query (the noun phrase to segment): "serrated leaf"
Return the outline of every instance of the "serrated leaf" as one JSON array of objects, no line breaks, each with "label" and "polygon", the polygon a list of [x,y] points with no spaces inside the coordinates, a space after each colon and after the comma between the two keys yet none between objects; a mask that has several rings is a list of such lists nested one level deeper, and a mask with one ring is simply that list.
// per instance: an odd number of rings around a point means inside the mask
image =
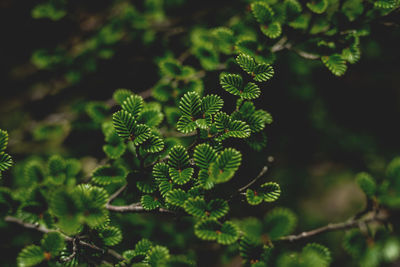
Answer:
[{"label": "serrated leaf", "polygon": [[169,157],[168,164],[171,168],[173,168],[177,170],[181,170],[188,166],[189,164],[189,155],[187,151],[184,147],[180,145],[175,145],[177,146],[172,147],[169,153]]},{"label": "serrated leaf", "polygon": [[160,112],[160,111],[153,109],[146,109],[142,111],[138,117],[138,121],[139,123],[147,125],[149,127],[157,127],[163,121],[164,117],[163,113]]},{"label": "serrated leaf", "polygon": [[131,135],[134,133],[134,129],[136,124],[136,122],[133,116],[128,112],[124,110],[122,110],[113,114],[113,124],[116,131],[119,136],[124,139],[131,139]]},{"label": "serrated leaf", "polygon": [[1,153],[0,154],[0,171],[4,171],[11,167],[13,162],[11,156],[3,152]]},{"label": "serrated leaf", "polygon": [[309,9],[313,12],[317,14],[321,14],[325,12],[328,6],[328,1],[326,0],[314,0],[310,2],[309,2],[306,4]]},{"label": "serrated leaf", "polygon": [[181,185],[185,184],[191,180],[194,172],[194,169],[192,168],[178,169],[173,168],[169,168],[169,174],[173,182],[179,185]]},{"label": "serrated leaf", "polygon": [[200,97],[197,92],[189,92],[182,96],[182,97],[179,104],[179,108],[182,114],[190,117],[194,119],[198,117],[201,113],[201,101]]},{"label": "serrated leaf", "polygon": [[133,95],[133,92],[127,89],[117,89],[113,94],[113,98],[119,105],[123,105],[122,104],[129,96]]},{"label": "serrated leaf", "polygon": [[201,101],[201,110],[204,115],[204,117],[210,115],[212,115],[220,111],[223,106],[224,102],[220,96],[211,94],[213,95],[208,95],[204,97],[203,98]]},{"label": "serrated leaf", "polygon": [[7,131],[5,131],[0,129],[0,153],[4,151],[6,148],[8,144],[8,135]]},{"label": "serrated leaf", "polygon": [[208,169],[201,169],[199,172],[197,182],[198,185],[207,190],[209,190],[213,188],[214,187],[214,183],[210,177]]},{"label": "serrated leaf", "polygon": [[182,115],[179,119],[177,123],[177,130],[182,133],[187,134],[192,132],[196,130],[198,126],[195,119],[191,117],[186,115]]},{"label": "serrated leaf", "polygon": [[160,246],[155,246],[151,248],[146,258],[146,260],[150,265],[151,266],[165,266],[170,257],[169,251],[166,247]]},{"label": "serrated leaf", "polygon": [[346,233],[346,234],[343,239],[343,248],[350,254],[354,257],[359,257],[364,254],[368,247],[368,245],[366,239],[364,235],[361,231],[357,229],[358,230],[352,230]]},{"label": "serrated leaf", "polygon": [[59,233],[55,232],[50,232],[45,235],[41,241],[41,246],[44,251],[48,253],[53,257],[55,257],[63,250],[65,246],[65,242],[63,237]]},{"label": "serrated leaf", "polygon": [[149,211],[160,207],[161,203],[159,202],[158,198],[150,195],[143,195],[141,198],[141,203],[144,209]]},{"label": "serrated leaf", "polygon": [[94,171],[92,175],[93,177],[92,179],[94,183],[101,185],[106,185],[114,183],[119,183],[124,182],[128,174],[127,170],[124,167],[120,166],[101,166],[94,170]]},{"label": "serrated leaf", "polygon": [[240,96],[241,98],[248,99],[254,99],[259,97],[261,92],[259,88],[256,84],[250,82],[248,83],[244,86],[243,81],[241,76],[236,74],[226,74],[221,76],[220,81],[221,86],[228,92],[236,96]]},{"label": "serrated leaf", "polygon": [[251,5],[251,9],[253,14],[257,21],[261,24],[267,24],[271,23],[273,19],[274,13],[271,7],[266,3],[261,1],[256,1],[258,2],[253,2]]},{"label": "serrated leaf", "polygon": [[246,198],[247,202],[251,205],[258,205],[262,203],[263,199],[262,195],[259,194],[256,190],[248,189],[246,191]]},{"label": "serrated leaf", "polygon": [[184,204],[188,197],[188,194],[184,191],[181,189],[173,189],[166,194],[166,198],[165,199],[167,203],[177,206],[182,207],[184,206]]},{"label": "serrated leaf", "polygon": [[209,165],[213,162],[215,161],[217,155],[217,151],[207,143],[197,145],[194,150],[194,155],[193,155],[195,163],[198,167],[204,169],[208,169]]},{"label": "serrated leaf", "polygon": [[284,208],[275,208],[267,214],[264,220],[265,224],[264,226],[268,235],[271,240],[275,240],[283,236],[290,234],[294,229],[297,223],[297,219],[294,213],[288,209]]},{"label": "serrated leaf", "polygon": [[183,68],[181,64],[177,61],[173,59],[165,59],[159,63],[159,67],[160,67],[162,73],[167,76],[174,77],[179,77],[183,75]]},{"label": "serrated leaf", "polygon": [[26,247],[20,252],[18,256],[17,261],[19,267],[23,267],[34,266],[40,263],[45,259],[45,255],[44,252],[41,247],[35,245],[31,245]]},{"label": "serrated leaf", "polygon": [[239,235],[239,230],[236,225],[231,222],[227,221],[223,224],[211,219],[207,219],[209,220],[199,221],[195,226],[195,233],[200,239],[207,240],[216,240],[218,243],[226,245],[234,243],[238,239]]},{"label": "serrated leaf", "polygon": [[262,185],[261,184],[260,192],[264,201],[267,202],[272,202],[276,201],[279,197],[281,193],[281,190],[280,185],[274,182],[269,182]]},{"label": "serrated leaf", "polygon": [[189,214],[196,217],[203,219],[216,219],[220,218],[224,216],[228,213],[229,209],[229,205],[225,200],[219,199],[213,199],[208,203],[205,202],[204,198],[200,197],[194,198],[189,198],[185,201],[184,206],[185,211]]},{"label": "serrated leaf", "polygon": [[334,75],[339,76],[343,75],[346,72],[347,68],[346,62],[342,57],[341,55],[337,54],[333,54],[329,56],[322,56],[321,59],[324,64]]},{"label": "serrated leaf", "polygon": [[280,36],[282,32],[281,24],[278,22],[273,22],[267,25],[260,25],[260,30],[268,37],[272,39],[274,39]]},{"label": "serrated leaf", "polygon": [[137,95],[129,95],[124,101],[121,106],[122,110],[124,110],[126,111],[136,119],[142,110],[144,105],[143,99],[141,96]]},{"label": "serrated leaf", "polygon": [[153,135],[143,143],[141,147],[147,153],[154,153],[161,152],[164,148],[164,142],[160,137]]},{"label": "serrated leaf", "polygon": [[376,191],[376,183],[373,177],[367,173],[363,172],[361,173],[359,173],[356,178],[357,183],[359,186],[368,197],[370,198],[374,196]]},{"label": "serrated leaf", "polygon": [[321,264],[323,261],[323,265],[319,265],[322,267],[328,267],[332,259],[331,256],[331,254],[328,248],[326,248],[326,247],[316,243],[309,243],[303,248],[302,253],[315,253],[321,260]]},{"label": "serrated leaf", "polygon": [[108,226],[99,230],[99,236],[102,240],[105,246],[114,246],[121,242],[123,238],[122,233],[120,229],[114,226]]}]

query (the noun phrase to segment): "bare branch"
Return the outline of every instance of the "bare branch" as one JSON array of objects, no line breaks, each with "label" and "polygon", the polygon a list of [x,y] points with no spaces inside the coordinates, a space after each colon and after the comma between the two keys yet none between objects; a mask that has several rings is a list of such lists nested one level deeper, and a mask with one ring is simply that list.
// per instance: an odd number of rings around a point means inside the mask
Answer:
[{"label": "bare branch", "polygon": [[[124,206],[115,206],[108,204],[106,205],[106,209],[110,210],[110,211],[123,213],[126,212],[150,212],[146,210],[145,210],[142,205],[141,203],[132,203],[132,204]],[[163,213],[168,213],[175,214],[175,212],[162,208],[158,208],[160,209],[154,210]]]},{"label": "bare branch", "polygon": [[126,189],[128,184],[126,183],[113,194],[110,197],[107,202],[107,206],[109,204],[115,199]]},{"label": "bare branch", "polygon": [[310,237],[327,232],[342,230],[344,230],[354,228],[359,228],[370,223],[375,222],[381,222],[386,220],[386,216],[383,216],[379,217],[377,213],[374,213],[373,215],[363,219],[357,219],[359,220],[353,219],[349,220],[349,221],[337,223],[331,223],[325,226],[309,231],[300,233],[300,234],[281,237],[278,241],[289,241],[291,242]]},{"label": "bare branch", "polygon": [[252,185],[265,174],[268,170],[268,166],[264,166],[258,175],[251,181],[246,185],[242,187],[239,189],[238,190],[239,194],[240,193],[244,191]]}]

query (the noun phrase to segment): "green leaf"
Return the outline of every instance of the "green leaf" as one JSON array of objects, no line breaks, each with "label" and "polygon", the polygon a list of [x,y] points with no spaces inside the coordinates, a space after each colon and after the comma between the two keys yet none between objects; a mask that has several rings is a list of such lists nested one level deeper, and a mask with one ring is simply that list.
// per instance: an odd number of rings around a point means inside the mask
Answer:
[{"label": "green leaf", "polygon": [[216,164],[220,170],[225,171],[236,171],[239,167],[241,163],[242,156],[240,152],[233,148],[226,148],[217,156],[216,160]]},{"label": "green leaf", "polygon": [[146,179],[144,180],[140,180],[136,182],[136,186],[141,192],[146,193],[152,193],[156,191],[157,189],[157,185],[154,179]]},{"label": "green leaf", "polygon": [[373,177],[367,173],[363,172],[361,173],[359,173],[356,178],[357,183],[359,186],[368,197],[370,198],[374,196],[376,192],[376,183]]},{"label": "green leaf", "polygon": [[213,95],[208,95],[204,97],[203,98],[201,101],[201,111],[204,115],[202,116],[204,117],[215,114],[216,113],[222,109],[224,102],[220,96],[212,94]]},{"label": "green leaf", "polygon": [[198,167],[204,169],[208,169],[210,164],[215,161],[217,155],[217,151],[207,143],[202,143],[204,144],[197,145],[194,150],[194,155],[193,155],[195,163]]},{"label": "green leaf", "polygon": [[211,34],[214,38],[214,42],[218,48],[221,52],[227,54],[231,54],[234,50],[234,46],[235,38],[234,33],[231,29],[224,27],[219,27],[212,30]]},{"label": "green leaf", "polygon": [[326,0],[311,0],[313,1],[309,2],[306,4],[309,9],[313,12],[317,14],[321,14],[325,12],[328,6],[328,1]]},{"label": "green leaf", "polygon": [[274,13],[271,7],[266,3],[261,1],[256,1],[258,2],[253,2],[251,5],[251,9],[253,14],[257,21],[261,24],[267,24],[271,23],[273,19]]},{"label": "green leaf", "polygon": [[258,191],[250,189],[247,189],[246,194],[246,198],[247,202],[251,205],[258,205],[262,203],[263,199],[262,195],[259,194]]},{"label": "green leaf", "polygon": [[398,1],[394,0],[375,0],[374,5],[375,7],[385,9],[390,9],[394,8],[399,5]]},{"label": "green leaf", "polygon": [[121,106],[122,110],[124,110],[128,112],[132,116],[136,119],[142,110],[144,105],[143,99],[141,96],[137,95],[129,95],[124,101]]},{"label": "green leaf", "polygon": [[151,266],[165,266],[170,257],[169,251],[166,247],[160,246],[155,246],[151,248],[146,258],[146,260],[150,265]]},{"label": "green leaf", "polygon": [[260,266],[266,266],[266,263],[271,253],[271,248],[270,248],[245,237],[240,240],[239,247],[240,255],[246,262],[251,263],[257,263],[261,262],[263,264]]},{"label": "green leaf", "polygon": [[109,109],[110,109],[105,103],[101,102],[91,102],[86,105],[86,112],[91,119],[95,122],[97,123],[101,123],[105,120],[108,115]]},{"label": "green leaf", "polygon": [[208,169],[201,169],[199,172],[197,182],[198,185],[207,190],[209,190],[213,188],[214,187],[214,183],[212,179],[210,177]]},{"label": "green leaf", "polygon": [[159,202],[158,198],[150,195],[143,195],[141,198],[141,203],[144,209],[149,211],[160,207],[161,203]]},{"label": "green leaf", "polygon": [[394,182],[400,179],[400,157],[396,157],[388,164],[386,172],[387,172],[387,175],[390,181]]},{"label": "green leaf", "polygon": [[35,245],[31,245],[26,247],[20,252],[18,256],[17,261],[19,267],[23,267],[34,266],[40,263],[45,259],[45,255],[44,252],[41,247]]},{"label": "green leaf", "polygon": [[63,250],[65,246],[65,242],[63,237],[59,233],[55,232],[50,232],[45,235],[41,241],[41,246],[43,250],[51,255],[51,257],[55,257],[59,255],[59,253]]},{"label": "green leaf", "polygon": [[274,71],[272,67],[268,64],[263,63],[261,64],[257,64],[253,57],[250,56],[242,53],[241,53],[236,57],[236,61],[243,70],[253,77],[255,81],[259,82],[263,82],[269,80],[274,75]]},{"label": "green leaf", "polygon": [[278,22],[273,22],[267,25],[260,25],[260,30],[268,37],[272,39],[274,39],[280,36],[282,32],[281,24]]},{"label": "green leaf", "polygon": [[187,213],[193,216],[203,219],[216,219],[220,218],[224,216],[229,212],[229,206],[226,200],[220,199],[213,199],[208,203],[205,202],[204,198],[200,197],[194,198],[188,198],[184,204],[184,208]]},{"label": "green leaf", "polygon": [[264,220],[265,224],[264,226],[268,235],[271,240],[276,240],[283,236],[290,234],[294,229],[297,223],[297,219],[294,213],[288,209],[284,208],[275,208],[267,214]]},{"label": "green leaf", "polygon": [[57,155],[52,155],[48,161],[48,168],[51,178],[55,183],[60,184],[64,181],[66,177],[66,172],[65,174],[66,168],[66,163],[64,159],[61,156]]},{"label": "green leaf", "polygon": [[127,170],[124,167],[120,166],[101,166],[94,170],[94,171],[92,175],[93,177],[92,179],[94,183],[101,185],[106,185],[114,183],[119,183],[124,182],[128,174]]},{"label": "green leaf", "polygon": [[99,230],[99,235],[102,240],[106,246],[114,246],[121,242],[123,238],[122,233],[120,229],[114,226],[108,226]]},{"label": "green leaf", "polygon": [[187,92],[181,99],[179,104],[179,108],[182,114],[190,117],[193,119],[197,118],[201,113],[201,101],[200,97],[197,92]]},{"label": "green leaf", "polygon": [[241,153],[233,148],[227,148],[218,155],[215,162],[210,165],[209,169],[210,179],[215,183],[223,183],[228,181],[234,176],[235,172],[239,167],[241,162]]},{"label": "green leaf", "polygon": [[274,182],[269,182],[262,185],[261,184],[260,192],[265,202],[273,202],[277,200],[279,198],[281,191],[279,184],[278,184]]},{"label": "green leaf", "polygon": [[144,254],[148,254],[148,253],[151,249],[153,247],[153,243],[147,239],[143,238],[135,245],[135,252],[137,253]]},{"label": "green leaf", "polygon": [[156,153],[161,152],[164,148],[164,142],[160,137],[153,135],[151,137],[142,144],[142,149],[147,153]]},{"label": "green leaf", "polygon": [[119,105],[123,105],[122,104],[128,97],[133,95],[133,92],[127,89],[118,89],[114,92],[113,97],[113,98]]},{"label": "green leaf", "polygon": [[342,8],[341,9],[343,13],[349,20],[349,21],[353,21],[362,14],[364,10],[363,1],[361,0],[347,0],[342,4]]},{"label": "green leaf", "polygon": [[109,219],[108,215],[108,211],[105,207],[107,202],[109,198],[107,191],[103,188],[86,184],[85,185],[81,184],[75,189],[79,197],[80,205],[83,209],[82,213],[83,217],[82,219],[88,226],[93,228],[103,226]]},{"label": "green leaf", "polygon": [[349,47],[342,50],[342,52],[341,57],[345,60],[349,62],[351,64],[358,62],[361,56],[361,52],[359,47],[358,46],[353,44]]},{"label": "green leaf", "polygon": [[174,183],[181,185],[185,184],[190,181],[194,172],[194,169],[192,168],[178,169],[173,168],[169,168],[169,174]]},{"label": "green leaf", "polygon": [[219,243],[224,245],[228,245],[234,243],[239,237],[239,230],[237,226],[233,223],[228,221],[222,224],[217,221],[212,219],[207,219],[209,220],[199,221],[195,226],[195,233],[200,239],[207,240],[215,240]]},{"label": "green leaf", "polygon": [[0,171],[4,171],[11,167],[13,162],[11,156],[3,152],[1,153],[0,154]]},{"label": "green leaf", "polygon": [[193,49],[193,53],[197,58],[200,62],[201,66],[206,70],[210,70],[209,71],[217,69],[219,65],[219,54],[213,46],[202,44],[204,45],[198,46],[197,46]]},{"label": "green leaf", "polygon": [[163,121],[164,117],[163,112],[162,114],[159,110],[151,109],[144,109],[140,114],[138,118],[138,122],[142,124],[144,124],[150,127],[157,127]]},{"label": "green leaf", "polygon": [[227,114],[223,112],[220,112],[215,115],[215,125],[218,131],[223,133],[222,134],[218,139],[220,141],[224,140],[231,137],[236,138],[245,138],[249,137],[251,133],[251,129],[250,128],[245,122],[238,120],[232,120]]},{"label": "green leaf", "polygon": [[195,119],[191,117],[186,115],[182,115],[179,119],[177,123],[177,130],[182,133],[187,134],[192,132],[196,130],[198,126]]},{"label": "green leaf", "polygon": [[296,0],[286,0],[284,1],[286,17],[288,21],[292,21],[300,15],[302,11],[302,7],[300,3]]},{"label": "green leaf", "polygon": [[184,191],[181,189],[173,189],[166,194],[166,199],[165,197],[166,202],[175,206],[183,207],[186,200],[187,200],[188,196],[188,194]]},{"label": "green leaf", "polygon": [[179,77],[183,75],[184,74],[182,65],[177,61],[173,59],[164,59],[166,60],[162,60],[159,64],[160,69],[163,74],[170,77]]},{"label": "green leaf", "polygon": [[8,144],[8,135],[7,131],[5,131],[0,129],[0,153],[4,151],[6,148]]},{"label": "green leaf", "polygon": [[136,122],[133,116],[128,112],[124,110],[122,110],[113,114],[113,124],[116,131],[119,136],[124,139],[129,139],[133,138],[131,136],[134,132]]},{"label": "green leaf", "polygon": [[176,146],[172,147],[169,153],[169,157],[168,164],[171,168],[173,168],[177,170],[181,170],[185,168],[189,165],[189,155],[187,151],[183,146],[179,145],[174,145]]},{"label": "green leaf", "polygon": [[367,241],[364,235],[360,230],[356,229],[357,230],[352,230],[347,232],[343,239],[343,246],[346,251],[351,255],[356,258],[360,257],[364,254],[368,247]]},{"label": "green leaf", "polygon": [[341,55],[337,54],[333,54],[329,56],[322,56],[321,59],[323,63],[334,75],[339,76],[343,75],[346,71],[347,69],[346,62],[342,57]]},{"label": "green leaf", "polygon": [[245,85],[247,86],[244,86],[243,81],[241,76],[236,74],[225,74],[221,76],[220,81],[221,86],[228,92],[236,96],[239,96],[244,99],[255,99],[259,97],[261,92],[259,88],[256,84],[250,82]]},{"label": "green leaf", "polygon": [[326,248],[326,247],[316,243],[309,243],[303,248],[302,253],[312,253],[318,255],[318,259],[319,258],[323,261],[320,261],[324,264],[318,266],[325,267],[329,266],[332,259],[331,256],[331,254],[328,248]]}]

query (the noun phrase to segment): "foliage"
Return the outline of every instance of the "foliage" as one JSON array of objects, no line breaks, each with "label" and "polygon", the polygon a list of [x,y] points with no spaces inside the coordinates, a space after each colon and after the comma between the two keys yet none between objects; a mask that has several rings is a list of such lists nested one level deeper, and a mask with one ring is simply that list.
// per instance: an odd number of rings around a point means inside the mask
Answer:
[{"label": "foliage", "polygon": [[[245,266],[329,266],[334,260],[328,247],[310,240],[298,249],[291,248],[284,243],[314,236],[313,231],[295,235],[298,218],[293,210],[273,204],[285,196],[285,188],[265,176],[264,169],[252,178],[247,168],[251,157],[242,150],[265,153],[268,125],[273,122],[272,114],[258,107],[275,74],[274,65],[281,51],[286,50],[306,59],[318,60],[335,76],[343,76],[350,65],[359,61],[361,54],[361,39],[369,34],[369,27],[375,20],[390,14],[399,8],[399,1],[335,1],[327,0],[305,1],[247,1],[248,11],[235,15],[223,26],[208,29],[200,25],[189,29],[189,46],[183,56],[176,56],[167,50],[155,60],[159,70],[159,77],[147,95],[122,88],[115,90],[111,100],[85,102],[80,109],[88,121],[83,128],[103,133],[104,141],[100,148],[104,158],[95,162],[89,173],[85,165],[85,155],[59,154],[27,158],[16,165],[12,182],[6,181],[0,188],[1,217],[7,222],[38,230],[44,234],[40,242],[23,248],[16,259],[18,266],[50,265],[87,266],[102,264],[112,266],[195,266],[192,244],[199,241],[214,242],[225,254],[240,255]],[[168,5],[179,7],[186,1],[147,0],[137,7],[128,1],[114,1],[106,23],[84,41],[71,58],[65,45],[56,47],[53,51],[42,49],[32,54],[32,61],[37,68],[47,70],[60,69],[66,83],[76,84],[86,75],[95,71],[100,61],[112,58],[119,44],[139,39],[147,45],[164,45],[157,32],[163,24],[169,24],[167,13]],[[343,239],[343,248],[362,266],[376,266],[397,261],[400,256],[400,243],[389,214],[398,212],[400,205],[400,158],[395,158],[387,167],[386,176],[379,179],[365,172],[358,174],[355,180],[366,197],[366,208],[347,223],[328,226],[316,233],[334,230],[348,230]],[[68,2],[55,0],[37,4],[31,11],[33,18],[56,21],[68,19]],[[63,132],[67,127],[49,124],[39,126],[32,134],[37,141],[51,140],[67,134]],[[0,176],[12,166],[13,161],[7,153],[8,133],[0,129]],[[176,229],[166,223],[163,229],[151,229],[147,222],[164,215],[177,218],[172,224],[185,225]],[[268,211],[263,218],[237,216],[236,210],[239,205]],[[206,75],[213,75],[219,71],[217,90],[211,91],[204,86]],[[172,233],[171,242],[155,243],[145,237],[164,235],[163,231]],[[138,237],[129,232],[137,226],[146,230]],[[184,255],[174,254],[178,246]],[[185,53],[192,58],[185,63]],[[149,214],[135,217],[140,212]]]}]

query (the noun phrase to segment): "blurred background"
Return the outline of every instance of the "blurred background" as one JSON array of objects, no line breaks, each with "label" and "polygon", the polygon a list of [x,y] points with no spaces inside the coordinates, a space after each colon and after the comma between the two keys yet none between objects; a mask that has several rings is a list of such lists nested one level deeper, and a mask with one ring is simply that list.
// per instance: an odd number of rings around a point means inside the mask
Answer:
[{"label": "blurred background", "polygon": [[[26,1],[0,0],[0,7],[0,128],[8,130],[10,137],[9,152],[18,164],[31,156],[44,157],[54,154],[82,158],[83,169],[89,172],[104,155],[101,149],[105,139],[85,109],[88,101],[108,101],[117,88],[126,88],[138,93],[152,88],[160,78],[156,60],[167,52],[177,57],[185,52],[190,42],[190,32],[196,27],[210,28],[225,25],[227,20],[243,10],[244,3],[240,1],[187,1],[183,0],[159,1],[103,1],[99,0],[69,1]],[[362,209],[366,202],[354,181],[355,174],[361,171],[368,171],[378,176],[382,175],[387,162],[400,154],[400,76],[400,26],[377,23],[371,29],[371,35],[361,41],[362,58],[357,64],[350,66],[346,74],[339,79],[324,68],[319,60],[307,60],[287,51],[280,51],[274,64],[275,77],[263,86],[261,99],[256,101],[257,106],[270,112],[275,120],[267,132],[267,147],[264,151],[247,153],[242,169],[241,184],[255,177],[270,155],[274,158],[267,176],[281,185],[283,193],[277,204],[295,210],[299,220],[297,231],[311,229],[332,222],[344,221]],[[192,240],[189,251],[196,253],[199,266],[237,266],[238,259],[229,257],[229,248],[221,255],[221,249],[187,236],[192,230],[187,222],[167,219],[164,225],[146,224],[152,215],[127,215],[125,230],[129,231],[133,220],[135,231],[120,245],[133,244],[143,235],[185,254],[187,240]],[[18,251],[26,245],[39,240],[39,233],[22,231],[18,226],[7,227],[3,221],[0,225],[2,266],[13,266]],[[314,240],[331,248],[335,260],[331,266],[357,266],[341,248],[342,233],[337,232],[320,235]],[[238,205],[232,208],[236,217],[263,216],[271,207],[251,207]],[[218,70],[207,74],[203,80],[205,93],[222,92],[218,82]],[[197,60],[189,57],[184,63],[199,68]],[[4,180],[12,185],[12,175],[18,175],[18,168]],[[297,244],[288,245],[295,250]]]}]

